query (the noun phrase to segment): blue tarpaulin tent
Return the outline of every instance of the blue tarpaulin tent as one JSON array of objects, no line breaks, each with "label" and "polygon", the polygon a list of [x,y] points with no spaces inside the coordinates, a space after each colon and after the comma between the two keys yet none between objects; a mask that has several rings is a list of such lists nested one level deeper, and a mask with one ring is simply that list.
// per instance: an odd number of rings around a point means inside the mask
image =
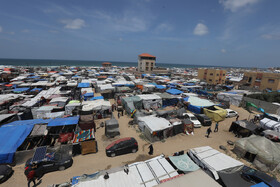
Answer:
[{"label": "blue tarpaulin tent", "polygon": [[90,87],[90,83],[79,83],[78,86],[78,88],[86,88]]},{"label": "blue tarpaulin tent", "polygon": [[7,124],[4,125],[0,127],[0,136],[2,141],[0,141],[0,164],[5,163],[12,163],[13,161],[14,154],[19,146],[23,143],[27,136],[29,135],[33,128],[34,124],[43,123],[47,123],[51,120],[36,119],[34,120],[29,120],[15,121],[11,123]]},{"label": "blue tarpaulin tent", "polygon": [[168,93],[174,95],[178,95],[183,93],[184,92],[177,89],[170,89],[165,91]]},{"label": "blue tarpaulin tent", "polygon": [[43,89],[41,88],[35,88],[30,91],[32,92],[37,92],[35,91],[39,92]]},{"label": "blue tarpaulin tent", "polygon": [[83,94],[84,100],[86,101],[90,98],[94,97],[94,93],[92,91],[91,93],[87,93]]},{"label": "blue tarpaulin tent", "polygon": [[102,96],[96,96],[98,97],[94,97],[89,100],[93,101],[92,100],[104,99],[104,97]]},{"label": "blue tarpaulin tent", "polygon": [[196,84],[194,83],[183,83],[183,85],[188,86],[194,86]]},{"label": "blue tarpaulin tent", "polygon": [[165,89],[166,87],[162,85],[156,85],[154,86],[158,89]]},{"label": "blue tarpaulin tent", "polygon": [[33,79],[41,78],[38,76],[30,76],[32,77],[27,77]]},{"label": "blue tarpaulin tent", "polygon": [[48,123],[48,127],[60,126],[73,125],[78,124],[79,118],[79,116],[73,116],[75,117],[61,118],[56,118],[52,120]]},{"label": "blue tarpaulin tent", "polygon": [[31,88],[25,87],[23,88],[17,88],[13,89],[13,92],[24,92],[29,90]]}]

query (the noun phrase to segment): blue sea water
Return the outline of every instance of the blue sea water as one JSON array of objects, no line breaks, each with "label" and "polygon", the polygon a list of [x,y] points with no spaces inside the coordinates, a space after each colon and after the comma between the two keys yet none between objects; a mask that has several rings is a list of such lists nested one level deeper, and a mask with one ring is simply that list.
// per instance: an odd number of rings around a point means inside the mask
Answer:
[{"label": "blue sea water", "polygon": [[[0,58],[0,65],[4,65],[23,66],[60,66],[64,65],[69,66],[101,66],[104,61],[100,61],[78,60],[57,60],[49,59],[51,60],[41,59],[6,59],[2,58],[1,60]],[[190,68],[207,67],[211,67],[209,66],[204,65],[176,64],[172,64],[156,63],[156,66],[160,67],[173,68],[171,67],[182,68]],[[128,67],[137,67],[137,62],[127,62],[109,61],[111,62],[113,66]],[[210,66],[213,67],[219,67],[217,66]]]}]

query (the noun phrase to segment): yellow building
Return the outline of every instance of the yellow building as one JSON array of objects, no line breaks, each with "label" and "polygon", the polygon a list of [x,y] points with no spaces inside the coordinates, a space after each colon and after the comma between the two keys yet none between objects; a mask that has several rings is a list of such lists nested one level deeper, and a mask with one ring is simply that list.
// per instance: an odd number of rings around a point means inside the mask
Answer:
[{"label": "yellow building", "polygon": [[139,72],[148,73],[152,73],[155,67],[156,59],[156,57],[146,53],[145,53],[138,55],[138,70]]},{"label": "yellow building", "polygon": [[280,73],[274,73],[256,72],[245,72],[242,80],[241,83],[247,86],[249,86],[253,88],[257,88],[261,90],[270,89],[268,90],[275,91],[280,89]]},{"label": "yellow building", "polygon": [[225,83],[226,75],[226,70],[214,69],[203,69],[199,68],[198,71],[198,75],[197,77],[198,79],[206,81],[209,84],[221,84]]}]

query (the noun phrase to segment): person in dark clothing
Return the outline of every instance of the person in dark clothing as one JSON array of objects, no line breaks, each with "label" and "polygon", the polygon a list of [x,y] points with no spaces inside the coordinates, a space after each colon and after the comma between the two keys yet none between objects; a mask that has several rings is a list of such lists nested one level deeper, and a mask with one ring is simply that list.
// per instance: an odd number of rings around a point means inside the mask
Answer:
[{"label": "person in dark clothing", "polygon": [[153,155],[153,145],[151,143],[149,147],[149,152],[148,153],[149,155]]},{"label": "person in dark clothing", "polygon": [[219,126],[218,121],[215,126],[214,132],[218,132],[218,124]]},{"label": "person in dark clothing", "polygon": [[206,136],[208,139],[211,132],[212,132],[211,127],[209,127],[206,132],[207,135]]},{"label": "person in dark clothing", "polygon": [[237,113],[236,120],[237,122],[239,118],[239,115]]},{"label": "person in dark clothing", "polygon": [[120,113],[118,111],[118,118],[120,118]]},{"label": "person in dark clothing", "polygon": [[42,96],[40,100],[40,106],[44,105],[47,101],[45,98],[45,97]]},{"label": "person in dark clothing", "polygon": [[28,182],[28,187],[30,187],[30,183],[33,182],[34,185],[32,186],[36,186],[36,180],[35,182],[36,178],[36,171],[35,173],[37,166],[37,165],[33,163],[32,166],[27,166],[25,169],[25,174],[27,178]]},{"label": "person in dark clothing", "polygon": [[124,112],[123,108],[121,111],[121,115],[123,116]]},{"label": "person in dark clothing", "polygon": [[111,109],[112,107],[112,112],[114,112],[115,106],[114,108],[114,104],[113,103]]}]

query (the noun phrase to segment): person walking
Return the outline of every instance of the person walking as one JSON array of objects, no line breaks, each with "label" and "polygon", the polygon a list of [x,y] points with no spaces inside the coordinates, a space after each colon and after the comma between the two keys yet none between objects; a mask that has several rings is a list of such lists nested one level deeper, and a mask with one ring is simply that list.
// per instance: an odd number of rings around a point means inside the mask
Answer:
[{"label": "person walking", "polygon": [[153,145],[151,143],[149,147],[149,152],[148,153],[149,155],[153,155]]},{"label": "person walking", "polygon": [[218,128],[219,124],[218,121],[215,126],[214,132],[218,132]]},{"label": "person walking", "polygon": [[30,187],[30,183],[33,182],[34,185],[32,186],[37,186],[36,183],[36,173],[35,171],[37,167],[37,165],[33,163],[32,166],[27,166],[25,169],[25,174],[27,178],[28,182],[28,187]]},{"label": "person walking", "polygon": [[118,120],[120,117],[120,112],[118,112]]},{"label": "person walking", "polygon": [[237,113],[236,120],[237,122],[239,118],[239,115]]},{"label": "person walking", "polygon": [[212,132],[211,127],[209,127],[206,132],[207,135],[206,136],[208,139],[211,132]]}]

